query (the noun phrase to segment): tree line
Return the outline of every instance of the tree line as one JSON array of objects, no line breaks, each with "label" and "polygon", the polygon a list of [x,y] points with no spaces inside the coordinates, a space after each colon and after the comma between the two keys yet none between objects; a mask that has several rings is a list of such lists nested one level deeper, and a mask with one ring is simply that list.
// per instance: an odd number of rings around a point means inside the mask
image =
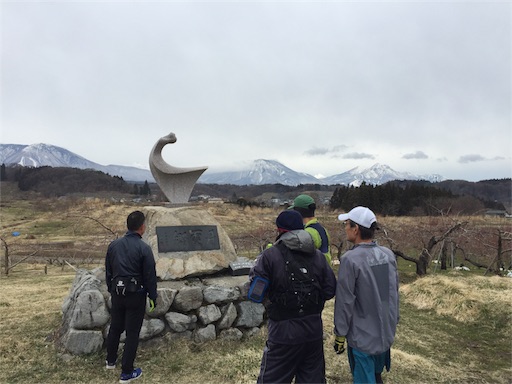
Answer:
[{"label": "tree line", "polygon": [[112,176],[96,170],[46,166],[38,167],[28,167],[18,166],[6,167],[2,164],[0,171],[0,181],[8,181],[17,182],[18,188],[22,191],[33,191],[38,192],[47,197],[57,197],[72,193],[83,192],[89,192],[112,191],[127,193],[131,192],[131,186],[120,177],[116,176]]},{"label": "tree line", "polygon": [[330,208],[334,210],[339,209],[348,211],[355,206],[359,205],[371,207],[373,211],[382,215],[395,216],[433,216],[447,214],[474,214],[480,211],[491,208],[496,209],[504,209],[503,204],[498,202],[486,201],[474,196],[466,195],[462,196],[454,194],[449,190],[435,187],[424,181],[397,181],[379,185],[369,185],[363,182],[360,187],[348,186],[340,186],[335,189],[330,201]]},{"label": "tree line", "polygon": [[[377,214],[398,216],[409,215],[436,215],[449,213],[460,214],[473,214],[486,209],[510,210],[512,205],[511,196],[512,179],[506,179],[471,182],[459,180],[447,180],[439,183],[406,180],[389,182],[382,185],[373,185],[364,183],[359,187],[336,185],[322,185],[318,184],[291,186],[279,184],[256,185],[208,184],[196,183],[192,195],[207,195],[235,202],[242,201],[261,205],[259,197],[271,191],[276,197],[292,198],[298,194],[325,191],[333,192],[329,205],[332,210],[348,210],[357,205],[370,206]],[[157,194],[161,199],[165,199],[156,184],[127,182],[121,177],[108,175],[100,171],[61,167],[28,167],[2,164],[0,168],[0,181],[8,181],[17,182],[20,190],[30,190],[39,192],[46,196],[61,196],[72,193],[108,191],[144,196]]]}]

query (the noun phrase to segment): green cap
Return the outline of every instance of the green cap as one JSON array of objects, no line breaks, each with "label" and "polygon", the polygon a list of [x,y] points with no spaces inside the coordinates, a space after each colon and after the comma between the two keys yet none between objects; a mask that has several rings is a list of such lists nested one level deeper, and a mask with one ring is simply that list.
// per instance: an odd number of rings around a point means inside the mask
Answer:
[{"label": "green cap", "polygon": [[315,204],[315,202],[313,198],[308,195],[302,194],[301,194],[294,199],[293,205],[289,207],[290,209],[297,208],[309,209],[310,204]]}]

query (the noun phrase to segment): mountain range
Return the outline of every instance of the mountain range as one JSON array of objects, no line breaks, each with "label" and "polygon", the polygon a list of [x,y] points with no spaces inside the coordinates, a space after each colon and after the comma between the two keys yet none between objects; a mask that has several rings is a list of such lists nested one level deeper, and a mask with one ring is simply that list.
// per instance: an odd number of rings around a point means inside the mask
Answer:
[{"label": "mountain range", "polygon": [[[301,184],[346,185],[360,186],[364,181],[368,184],[379,185],[392,180],[426,180],[432,182],[442,181],[443,177],[437,174],[427,175],[415,175],[408,173],[398,172],[383,164],[375,164],[368,169],[357,167],[342,173],[323,178],[317,178],[309,174],[295,171],[274,160],[259,159],[254,161],[245,170],[221,172],[216,173],[207,171],[199,178],[198,183],[211,184],[253,185],[274,184],[280,184],[294,186]],[[102,165],[88,160],[63,148],[48,144],[39,143],[30,145],[8,144],[0,144],[0,163],[7,165],[18,164],[24,166],[39,167],[43,166],[60,167],[69,167],[83,169],[95,169],[114,176],[121,176],[125,181],[142,182],[154,182],[154,178],[149,170],[133,167],[117,165]]]}]

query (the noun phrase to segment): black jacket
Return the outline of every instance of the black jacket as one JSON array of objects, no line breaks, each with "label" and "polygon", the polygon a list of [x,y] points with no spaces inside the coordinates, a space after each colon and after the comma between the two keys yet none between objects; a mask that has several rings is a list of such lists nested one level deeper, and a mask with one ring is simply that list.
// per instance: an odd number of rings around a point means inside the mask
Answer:
[{"label": "black jacket", "polygon": [[[292,255],[297,254],[306,255],[311,258],[311,272],[320,286],[322,303],[334,297],[336,285],[336,278],[322,253],[314,247],[313,241],[309,233],[303,229],[284,233],[272,247],[265,250],[258,258],[249,275],[250,281],[259,276],[269,281],[269,286],[267,292],[267,297],[270,301],[269,308],[273,305],[272,301],[277,295],[286,290],[289,277],[286,272],[285,257],[279,249],[283,245],[291,251]],[[322,339],[323,335],[323,327],[320,313],[313,314],[301,317],[278,320],[272,319],[269,315],[268,332],[268,339],[273,342],[284,344],[297,344]]]},{"label": "black jacket", "polygon": [[106,276],[106,280],[108,291],[112,294],[112,283],[115,278],[120,277],[135,277],[142,281],[143,287],[148,294],[149,298],[155,300],[157,296],[157,282],[154,256],[150,246],[142,240],[141,236],[136,232],[128,231],[124,236],[111,242],[107,250],[105,262]]}]

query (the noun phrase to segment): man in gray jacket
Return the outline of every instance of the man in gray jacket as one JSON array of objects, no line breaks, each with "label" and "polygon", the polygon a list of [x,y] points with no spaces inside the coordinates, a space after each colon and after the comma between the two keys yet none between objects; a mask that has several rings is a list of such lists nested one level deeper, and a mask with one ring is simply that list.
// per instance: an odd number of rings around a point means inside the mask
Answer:
[{"label": "man in gray jacket", "polygon": [[340,260],[339,272],[336,290],[334,321],[335,327],[335,337],[334,350],[339,354],[345,351],[345,341],[348,345],[348,358],[354,383],[382,383],[381,373],[384,367],[389,371],[390,367],[390,348],[393,342],[399,317],[399,308],[398,277],[396,259],[392,251],[387,248],[377,245],[373,238],[377,224],[375,215],[369,208],[359,206],[346,213],[338,216],[339,221],[344,221],[347,240],[353,243],[354,247],[345,253]]}]

